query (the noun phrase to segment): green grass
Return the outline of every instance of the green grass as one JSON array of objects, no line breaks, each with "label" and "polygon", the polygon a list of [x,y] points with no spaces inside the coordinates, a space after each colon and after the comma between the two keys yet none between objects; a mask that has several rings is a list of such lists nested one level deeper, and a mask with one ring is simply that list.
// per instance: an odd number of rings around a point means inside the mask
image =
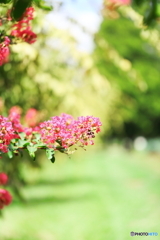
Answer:
[{"label": "green grass", "polygon": [[[144,232],[160,232],[160,158],[145,153],[127,152],[117,147],[113,147],[102,151],[98,151],[93,153],[85,152],[81,155],[75,154],[70,160],[65,156],[57,157],[57,161],[53,165],[46,160],[42,170],[35,170],[26,168],[25,174],[30,184],[23,189],[23,193],[27,200],[26,204],[22,203],[15,199],[12,204],[4,209],[4,218],[0,219],[0,240],[129,240],[131,231]],[[150,237],[140,236],[135,239],[158,239],[158,237]]]}]

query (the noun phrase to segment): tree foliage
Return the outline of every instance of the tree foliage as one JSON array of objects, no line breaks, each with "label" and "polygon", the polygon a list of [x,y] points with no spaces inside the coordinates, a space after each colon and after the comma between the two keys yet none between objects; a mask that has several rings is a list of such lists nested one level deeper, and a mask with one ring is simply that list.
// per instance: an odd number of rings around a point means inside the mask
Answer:
[{"label": "tree foliage", "polygon": [[104,0],[104,11],[105,15],[108,15],[113,17],[114,18],[118,15],[116,11],[115,10],[121,6],[126,5],[130,5],[136,12],[137,13],[141,15],[143,20],[142,21],[144,26],[149,26],[153,27],[154,26],[159,22],[160,14],[160,1],[158,0]]},{"label": "tree foliage", "polygon": [[110,121],[111,125],[111,136],[121,136],[135,137],[139,135],[143,135],[147,137],[154,137],[159,136],[160,132],[158,127],[160,123],[160,108],[158,102],[160,88],[159,81],[160,77],[159,64],[160,59],[159,36],[158,26],[153,29],[142,29],[141,18],[131,7],[121,8],[118,13],[119,17],[116,19],[104,18],[99,31],[95,37],[96,49],[94,53],[95,62],[101,74],[103,74],[112,86],[112,89],[118,89],[119,95],[119,99],[116,105],[116,110],[113,114]]}]

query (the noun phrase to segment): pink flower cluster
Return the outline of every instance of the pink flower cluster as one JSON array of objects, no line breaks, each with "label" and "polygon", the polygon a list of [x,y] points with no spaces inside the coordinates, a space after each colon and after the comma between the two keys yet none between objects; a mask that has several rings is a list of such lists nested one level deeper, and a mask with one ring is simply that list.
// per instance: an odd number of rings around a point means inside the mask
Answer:
[{"label": "pink flower cluster", "polygon": [[76,120],[71,116],[67,114],[63,114],[60,116],[56,116],[51,118],[51,120],[47,121],[44,122],[39,125],[40,129],[39,132],[41,135],[42,141],[46,143],[49,146],[51,146],[56,149],[59,145],[60,146],[64,148],[67,148],[80,142],[81,146],[87,145],[89,144],[93,145],[94,144],[93,139],[95,137],[95,133],[98,133],[100,130],[100,126],[102,125],[99,119],[92,116],[80,117]]},{"label": "pink flower cluster", "polygon": [[20,121],[21,114],[22,108],[15,106],[10,109],[8,118],[0,116],[0,152],[4,153],[8,152],[8,146],[11,142],[12,139],[20,139],[20,133],[25,133],[24,136],[25,139],[33,144],[36,144],[34,135],[38,133],[41,143],[46,145],[46,147],[56,150],[68,149],[70,147],[77,144],[82,147],[88,145],[93,145],[94,143],[93,139],[94,139],[96,133],[100,132],[101,123],[99,119],[95,117],[91,116],[85,116],[87,117],[82,116],[75,119],[70,115],[64,113],[59,116],[55,116],[50,119],[52,120],[45,121],[37,125],[38,119],[38,111],[32,108],[28,110],[24,118],[25,122],[27,123],[28,127],[23,126]]},{"label": "pink flower cluster", "polygon": [[6,35],[4,38],[4,41],[0,43],[0,66],[7,62],[8,61],[9,53],[9,48],[10,40]]},{"label": "pink flower cluster", "polygon": [[22,17],[22,19],[12,26],[13,30],[12,29],[11,36],[13,36],[19,38],[26,42],[30,44],[34,43],[36,40],[37,36],[31,29],[31,20],[33,20],[34,9],[33,7],[28,7]]},{"label": "pink flower cluster", "polygon": [[119,5],[117,6],[123,5],[127,5],[131,3],[131,0],[108,0],[106,1],[110,4]]},{"label": "pink flower cluster", "polygon": [[127,5],[131,3],[131,0],[113,0],[111,1],[117,3],[115,4],[123,5]]},{"label": "pink flower cluster", "polygon": [[36,109],[32,108],[28,109],[28,110],[25,115],[24,118],[25,125],[29,126],[28,127],[24,127],[21,123],[21,117],[22,109],[18,106],[13,106],[9,111],[9,115],[8,117],[11,122],[14,129],[16,133],[25,132],[27,136],[28,135],[31,135],[33,131],[35,131],[37,132],[39,128],[36,126],[38,122],[38,111]]},{"label": "pink flower cluster", "polygon": [[12,124],[9,120],[9,119],[0,115],[0,151],[5,152],[9,151],[8,150],[8,146],[10,143],[12,139],[18,138],[18,136],[15,132],[15,130],[12,125]]},{"label": "pink flower cluster", "polygon": [[[8,191],[4,189],[0,189],[0,209],[5,208],[3,207],[9,205],[12,201],[12,197]],[[6,184],[8,180],[8,176],[4,173],[0,173],[0,185],[2,185]]]},{"label": "pink flower cluster", "polygon": [[8,117],[12,124],[12,126],[14,130],[16,133],[21,132],[23,132],[24,128],[21,124],[20,122],[21,114],[21,108],[17,106],[15,106],[11,108],[9,112],[9,116]]},{"label": "pink flower cluster", "polygon": [[[22,17],[22,19],[15,24],[13,24],[11,28],[12,30],[10,34],[11,35],[5,36],[5,34],[0,36],[0,66],[7,62],[8,62],[10,50],[9,52],[9,45],[12,44],[12,43],[11,39],[14,37],[18,38],[30,44],[34,43],[36,40],[37,36],[31,29],[31,21],[33,20],[34,16],[33,17],[34,12],[34,8],[32,7],[28,7]],[[7,19],[8,21],[12,21],[12,19],[10,15],[11,11],[10,9],[7,14]],[[0,20],[0,26],[4,23],[2,22],[4,21]],[[5,21],[6,23],[6,20]]]}]

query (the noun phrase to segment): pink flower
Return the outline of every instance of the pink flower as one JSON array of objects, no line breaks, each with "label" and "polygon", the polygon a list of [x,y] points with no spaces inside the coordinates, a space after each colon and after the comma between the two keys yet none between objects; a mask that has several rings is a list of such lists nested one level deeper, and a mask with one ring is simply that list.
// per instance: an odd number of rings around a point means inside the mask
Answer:
[{"label": "pink flower", "polygon": [[23,132],[23,127],[20,122],[20,119],[21,115],[20,115],[22,111],[20,107],[16,106],[15,106],[11,108],[9,112],[9,116],[8,117],[12,124],[14,131],[18,133],[19,132]]},{"label": "pink flower", "polygon": [[33,132],[33,129],[29,127],[25,127],[23,130],[27,137],[28,136],[32,136]]},{"label": "pink flower", "polygon": [[2,185],[6,184],[8,180],[8,176],[4,173],[0,173],[0,185]]},{"label": "pink flower", "polygon": [[34,8],[30,7],[29,9],[28,7],[22,17],[22,19],[12,26],[13,29],[11,33],[12,36],[19,38],[26,42],[31,44],[35,42],[37,37],[37,35],[31,30],[31,26],[30,23],[32,19],[33,21]]},{"label": "pink flower", "polygon": [[107,1],[109,4],[122,5],[127,5],[131,3],[131,0],[109,0]]},{"label": "pink flower", "polygon": [[25,18],[28,20],[33,20],[34,18],[34,8],[32,7],[28,7],[30,8],[27,8],[24,14],[23,13],[22,19],[26,19]]},{"label": "pink flower", "polygon": [[18,106],[14,106],[10,108],[9,113],[10,114],[14,113],[21,114],[22,113],[22,109]]},{"label": "pink flower", "polygon": [[0,151],[4,152],[8,152],[8,145],[10,144],[11,140],[16,138],[18,137],[17,134],[16,134],[11,122],[10,123],[9,119],[0,115]]},{"label": "pink flower", "polygon": [[8,191],[4,189],[0,189],[0,209],[5,208],[3,207],[9,205],[12,201],[12,197]]},{"label": "pink flower", "polygon": [[30,44],[34,43],[36,41],[37,37],[37,35],[29,29],[25,29],[23,30],[18,28],[14,30],[11,32],[11,35],[21,39],[25,42],[29,43]]},{"label": "pink flower", "polygon": [[0,66],[7,62],[9,57],[9,52],[10,54],[9,49],[10,39],[8,37],[4,37],[4,41],[1,43],[0,44]]},{"label": "pink flower", "polygon": [[27,112],[26,111],[25,120],[28,126],[31,127],[35,127],[37,123],[38,111],[36,109],[32,108],[30,108]]}]

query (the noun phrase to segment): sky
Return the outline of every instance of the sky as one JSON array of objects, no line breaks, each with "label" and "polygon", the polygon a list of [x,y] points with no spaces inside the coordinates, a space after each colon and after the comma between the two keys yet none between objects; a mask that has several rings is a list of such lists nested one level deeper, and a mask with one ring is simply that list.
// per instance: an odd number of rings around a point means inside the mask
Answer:
[{"label": "sky", "polygon": [[[102,20],[101,14],[100,13],[102,5],[103,0],[64,0],[64,3],[59,9],[57,0],[57,4],[54,4],[54,11],[49,13],[48,17],[49,21],[52,21],[54,25],[58,28],[68,30],[71,34],[77,41],[77,46],[81,51],[90,52],[94,49],[93,35],[98,29]],[[78,24],[72,22],[67,18],[71,18],[75,20]],[[53,0],[48,1],[52,4],[53,4]]]}]

